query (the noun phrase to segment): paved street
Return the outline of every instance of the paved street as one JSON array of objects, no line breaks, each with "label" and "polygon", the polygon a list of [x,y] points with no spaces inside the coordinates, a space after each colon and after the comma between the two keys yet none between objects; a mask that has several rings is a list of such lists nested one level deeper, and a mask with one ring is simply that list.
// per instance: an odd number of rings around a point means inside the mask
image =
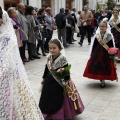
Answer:
[{"label": "paved street", "polygon": [[[85,106],[85,111],[80,115],[76,116],[73,120],[120,120],[120,80],[119,82],[113,81],[115,82],[107,81],[106,80],[107,85],[106,88],[101,88],[100,86],[100,82],[98,81],[93,80],[89,79],[83,77],[83,73],[88,59],[88,55],[89,47],[87,41],[88,40],[84,40],[83,48],[78,45],[78,42],[75,42],[75,44],[71,45],[71,47],[65,49],[67,58],[70,64],[72,64],[71,73],[72,80],[74,81],[79,92],[83,102]],[[40,86],[40,82],[41,82],[44,69],[46,62],[46,57],[44,57],[42,56],[40,60],[35,60],[28,63],[26,63],[25,67],[29,78],[29,82],[31,87],[33,91],[33,93],[37,102],[39,101],[40,94],[39,90]],[[118,76],[120,79],[120,63],[118,64],[117,65],[117,70]],[[55,32],[53,36],[53,38],[57,38],[57,33]],[[80,39],[76,37],[76,35],[75,34],[75,39],[79,40]]]}]

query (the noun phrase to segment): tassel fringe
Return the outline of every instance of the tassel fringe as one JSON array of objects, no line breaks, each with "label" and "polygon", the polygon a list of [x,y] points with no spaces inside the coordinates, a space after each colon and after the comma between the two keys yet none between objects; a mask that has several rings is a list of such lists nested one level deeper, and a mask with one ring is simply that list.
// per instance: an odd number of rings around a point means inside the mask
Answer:
[{"label": "tassel fringe", "polygon": [[76,111],[78,109],[76,103],[74,101],[74,107]]},{"label": "tassel fringe", "polygon": [[78,107],[74,101],[74,106],[75,110],[79,110],[77,109],[82,107],[81,106],[79,99],[78,102]]},{"label": "tassel fringe", "polygon": [[81,105],[79,99],[78,102],[78,107],[81,108]]}]

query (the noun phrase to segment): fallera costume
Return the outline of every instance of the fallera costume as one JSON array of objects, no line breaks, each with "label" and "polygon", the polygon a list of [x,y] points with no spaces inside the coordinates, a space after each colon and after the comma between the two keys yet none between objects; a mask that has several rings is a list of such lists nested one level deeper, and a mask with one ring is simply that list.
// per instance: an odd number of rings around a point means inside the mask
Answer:
[{"label": "fallera costume", "polygon": [[60,68],[66,68],[68,65],[68,63],[65,56],[61,55],[63,54],[61,53],[55,58],[53,58],[52,55],[49,55],[47,61],[47,65],[46,65],[43,77],[44,80],[43,87],[39,104],[39,106],[42,112],[45,119],[48,118],[52,119],[53,120],[64,120],[72,118],[78,114],[80,114],[83,112],[84,108],[84,107],[78,92],[73,82],[70,78],[70,74],[64,77],[65,82],[66,82],[65,86],[66,90],[66,95],[62,86],[57,82],[58,78],[53,75],[51,71],[51,69],[56,71]]},{"label": "fallera costume", "polygon": [[109,22],[109,23],[111,26],[111,31],[114,37],[115,43],[115,45],[118,49],[119,47],[119,50],[117,54],[116,55],[116,59],[119,63],[120,61],[120,18],[119,16],[117,20],[116,20],[112,17]]},{"label": "fallera costume", "polygon": [[92,46],[90,57],[90,58],[87,63],[83,76],[86,77],[91,78],[89,79],[100,80],[109,80],[113,81],[119,79],[117,78],[116,69],[116,65],[114,61],[114,58],[115,56],[110,55],[106,49],[107,46],[109,48],[114,46],[113,43],[112,37],[111,33],[106,32],[104,35],[105,36],[101,36],[100,32],[98,32],[94,38],[95,38],[93,43]]},{"label": "fallera costume", "polygon": [[3,10],[3,12],[2,16],[3,22],[0,27],[0,120],[43,120],[43,119],[42,115],[35,101],[31,91],[27,82],[28,79],[23,65],[21,60],[20,57],[18,49],[17,38],[14,31],[13,26],[9,17],[8,18],[8,14]]}]

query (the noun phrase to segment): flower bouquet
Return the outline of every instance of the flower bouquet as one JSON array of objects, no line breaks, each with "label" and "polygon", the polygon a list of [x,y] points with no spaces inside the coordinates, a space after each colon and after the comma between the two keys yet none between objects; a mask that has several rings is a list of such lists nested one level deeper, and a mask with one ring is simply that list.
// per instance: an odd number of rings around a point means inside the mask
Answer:
[{"label": "flower bouquet", "polygon": [[58,69],[57,71],[51,69],[51,73],[57,82],[63,87],[64,91],[65,94],[67,91],[65,86],[65,82],[64,77],[69,75],[70,74],[69,70],[71,69],[71,65],[66,66],[68,67]]},{"label": "flower bouquet", "polygon": [[118,50],[118,48],[112,47],[108,49],[108,53],[111,55],[113,55],[117,54]]}]

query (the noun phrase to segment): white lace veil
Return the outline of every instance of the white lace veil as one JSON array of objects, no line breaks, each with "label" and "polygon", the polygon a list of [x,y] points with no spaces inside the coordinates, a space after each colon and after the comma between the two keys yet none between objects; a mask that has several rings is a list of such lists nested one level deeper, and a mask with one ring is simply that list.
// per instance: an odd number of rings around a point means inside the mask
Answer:
[{"label": "white lace veil", "polygon": [[[109,21],[114,18],[113,13]],[[120,20],[120,14],[119,12],[118,17]],[[118,11],[117,8],[116,10]]]},{"label": "white lace veil", "polygon": [[[101,33],[100,32],[99,26],[98,29],[97,29],[95,34],[93,38],[92,37],[92,41],[89,52],[89,56],[90,58],[91,54],[94,43],[97,33]],[[108,25],[108,21],[107,23],[107,28],[106,33],[110,33],[112,37],[113,45],[115,48],[115,44],[113,34],[111,33],[111,29],[109,23]],[[109,19],[108,18],[104,18],[103,21],[107,21]]]},{"label": "white lace veil", "polygon": [[3,10],[3,14],[2,17],[3,22],[0,27],[0,110],[1,108],[0,115],[0,120],[23,120],[24,118],[27,120],[43,120],[43,118],[37,104],[36,103],[33,96],[29,86],[28,79],[26,72],[21,59],[20,56],[18,48],[17,40],[15,32],[13,28],[13,26],[9,17],[6,11]]},{"label": "white lace veil", "polygon": [[[110,24],[111,22],[111,21],[114,17],[113,13],[109,21]],[[120,23],[120,13],[118,16],[118,21],[116,21]]]}]

